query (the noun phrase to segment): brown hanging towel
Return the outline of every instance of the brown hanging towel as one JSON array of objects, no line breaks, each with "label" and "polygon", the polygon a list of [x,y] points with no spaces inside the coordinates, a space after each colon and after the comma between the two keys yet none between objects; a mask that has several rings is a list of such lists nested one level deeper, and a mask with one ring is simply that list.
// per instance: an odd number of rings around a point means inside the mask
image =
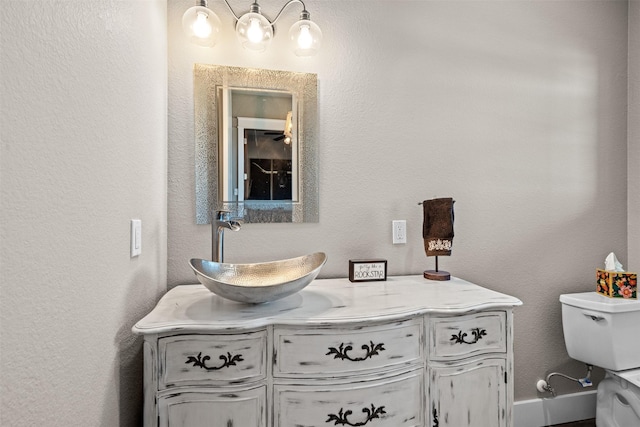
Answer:
[{"label": "brown hanging towel", "polygon": [[455,201],[451,198],[439,198],[437,199],[425,200],[423,203],[423,234],[425,251],[427,256],[450,256],[454,234],[453,226],[454,216],[453,205]]}]

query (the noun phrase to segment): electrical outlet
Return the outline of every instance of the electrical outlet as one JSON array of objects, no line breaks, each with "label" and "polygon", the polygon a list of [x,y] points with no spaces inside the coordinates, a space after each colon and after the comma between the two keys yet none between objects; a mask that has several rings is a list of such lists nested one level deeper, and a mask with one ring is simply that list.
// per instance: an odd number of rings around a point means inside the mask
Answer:
[{"label": "electrical outlet", "polygon": [[393,244],[407,244],[406,229],[406,220],[392,220],[392,238]]}]

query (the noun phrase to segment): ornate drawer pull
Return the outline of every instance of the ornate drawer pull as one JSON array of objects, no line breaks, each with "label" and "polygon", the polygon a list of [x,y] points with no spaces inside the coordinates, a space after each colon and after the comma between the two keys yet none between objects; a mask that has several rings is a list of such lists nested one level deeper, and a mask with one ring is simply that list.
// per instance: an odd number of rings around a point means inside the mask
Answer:
[{"label": "ornate drawer pull", "polygon": [[485,329],[477,328],[473,328],[471,331],[474,337],[473,341],[466,341],[465,339],[468,333],[464,333],[460,330],[457,335],[453,334],[450,341],[455,341],[454,344],[473,344],[477,343],[481,338],[487,334]]},{"label": "ornate drawer pull", "polygon": [[346,354],[354,348],[350,345],[345,346],[342,342],[337,350],[335,347],[329,347],[329,351],[326,355],[334,354],[334,359],[350,360],[355,362],[359,361],[363,361],[374,356],[375,355],[379,355],[379,351],[384,351],[383,343],[375,344],[371,340],[369,345],[362,345],[361,347],[366,353],[364,357],[359,357],[353,358]]},{"label": "ornate drawer pull", "polygon": [[435,405],[434,405],[432,413],[433,413],[433,427],[439,427],[439,422],[437,409],[436,409]]},{"label": "ornate drawer pull", "polygon": [[367,415],[367,417],[365,421],[353,423],[346,418],[353,413],[349,410],[343,411],[342,407],[337,414],[328,414],[329,418],[325,421],[328,423],[334,421],[334,425],[364,426],[370,421],[374,419],[379,418],[381,414],[387,414],[384,410],[384,406],[377,408],[372,404],[370,408],[365,407],[361,411]]},{"label": "ornate drawer pull", "polygon": [[185,363],[188,364],[193,363],[193,366],[202,368],[208,371],[219,370],[231,366],[235,366],[237,362],[243,361],[242,355],[238,354],[233,356],[228,352],[226,356],[224,355],[220,355],[219,358],[223,361],[222,365],[215,367],[210,367],[206,366],[206,361],[210,360],[210,356],[206,355],[203,358],[201,352],[195,357],[190,355]]}]

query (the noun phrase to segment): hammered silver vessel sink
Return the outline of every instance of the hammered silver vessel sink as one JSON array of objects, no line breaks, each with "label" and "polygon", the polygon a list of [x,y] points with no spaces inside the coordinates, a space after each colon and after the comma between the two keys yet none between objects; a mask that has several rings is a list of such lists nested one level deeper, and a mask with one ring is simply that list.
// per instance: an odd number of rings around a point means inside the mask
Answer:
[{"label": "hammered silver vessel sink", "polygon": [[300,291],[316,278],[320,270],[326,261],[326,253],[318,252],[312,254],[290,259],[259,263],[241,264],[223,263],[200,259],[191,259],[190,264],[200,283],[217,295],[230,300],[246,303],[263,303],[280,299]]}]

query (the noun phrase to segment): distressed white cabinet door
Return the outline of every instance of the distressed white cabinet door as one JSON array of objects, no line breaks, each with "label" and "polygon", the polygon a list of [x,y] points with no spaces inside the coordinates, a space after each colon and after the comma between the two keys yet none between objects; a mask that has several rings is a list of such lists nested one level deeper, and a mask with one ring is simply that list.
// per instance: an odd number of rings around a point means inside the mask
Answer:
[{"label": "distressed white cabinet door", "polygon": [[176,392],[158,399],[159,427],[266,427],[266,387],[262,386],[254,389],[224,392],[200,391],[190,391]]},{"label": "distressed white cabinet door", "polygon": [[505,380],[505,371],[506,360],[502,358],[485,358],[472,361],[430,365],[430,414],[433,427],[506,427],[507,423],[506,417],[507,391]]}]

